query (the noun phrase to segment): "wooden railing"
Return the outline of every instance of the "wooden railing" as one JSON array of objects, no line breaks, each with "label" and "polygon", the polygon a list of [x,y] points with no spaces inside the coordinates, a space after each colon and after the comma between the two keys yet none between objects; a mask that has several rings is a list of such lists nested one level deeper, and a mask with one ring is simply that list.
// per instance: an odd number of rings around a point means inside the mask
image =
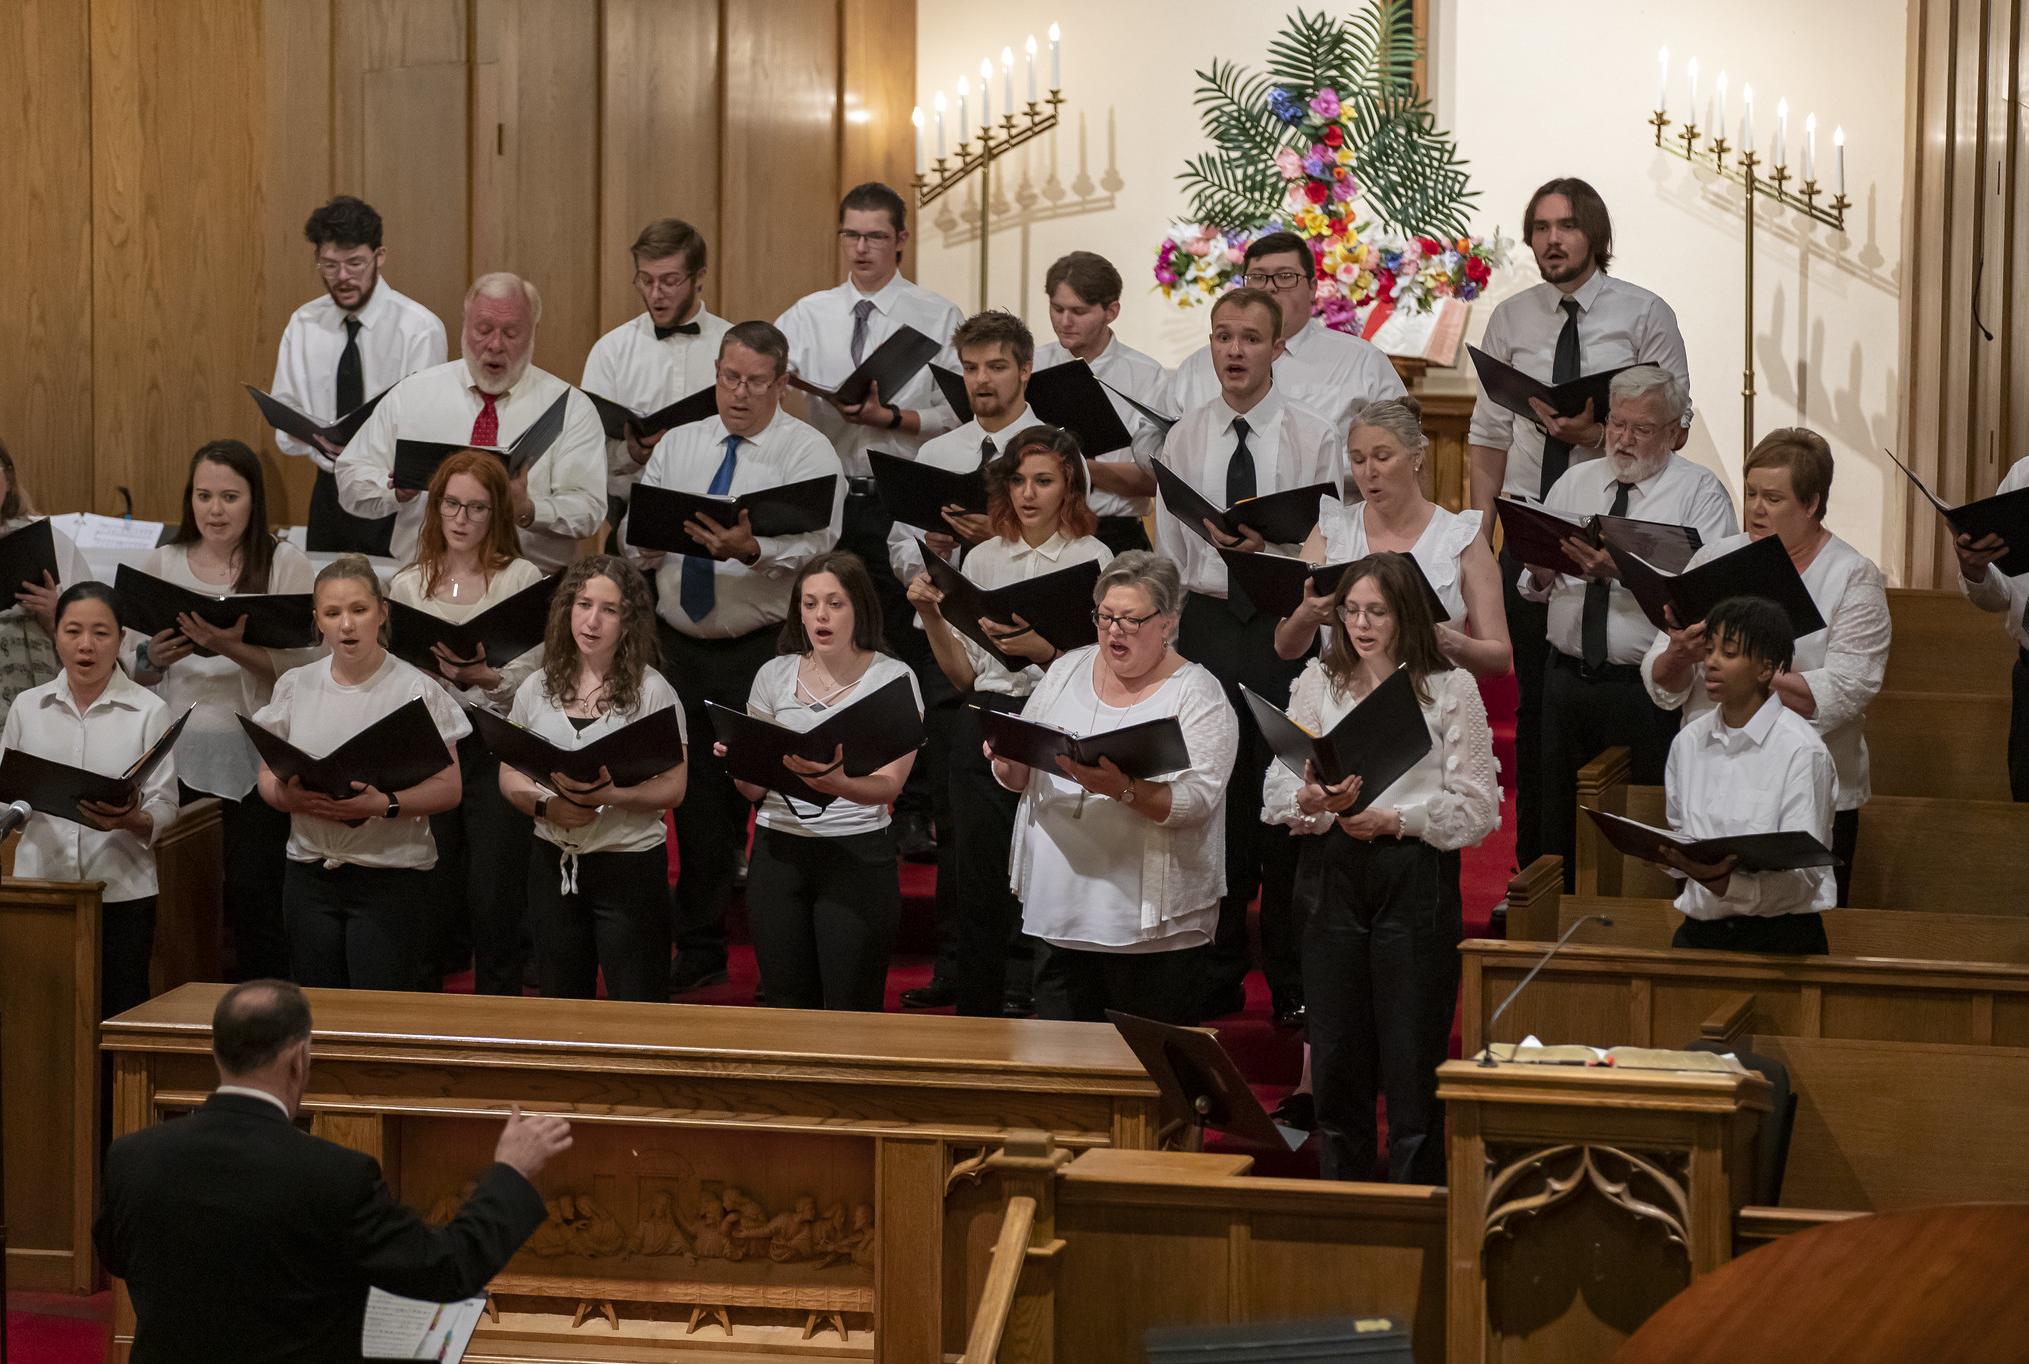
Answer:
[{"label": "wooden railing", "polygon": [[961,1364],[994,1364],[1012,1309],[1026,1259],[1037,1208],[1037,1199],[1026,1195],[1017,1195],[1009,1199],[995,1243],[981,1301],[970,1330]]}]

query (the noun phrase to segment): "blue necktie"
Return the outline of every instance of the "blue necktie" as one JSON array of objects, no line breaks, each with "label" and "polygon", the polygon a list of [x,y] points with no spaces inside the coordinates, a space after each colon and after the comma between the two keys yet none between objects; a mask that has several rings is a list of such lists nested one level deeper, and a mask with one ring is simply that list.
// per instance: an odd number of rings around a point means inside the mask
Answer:
[{"label": "blue necktie", "polygon": [[[694,621],[702,621],[715,607],[715,560],[699,556],[685,556],[683,560],[679,599],[682,609]],[[710,496],[724,496],[729,492],[737,464],[737,448],[741,440],[740,436],[728,435],[723,441],[725,453],[707,491]]]}]

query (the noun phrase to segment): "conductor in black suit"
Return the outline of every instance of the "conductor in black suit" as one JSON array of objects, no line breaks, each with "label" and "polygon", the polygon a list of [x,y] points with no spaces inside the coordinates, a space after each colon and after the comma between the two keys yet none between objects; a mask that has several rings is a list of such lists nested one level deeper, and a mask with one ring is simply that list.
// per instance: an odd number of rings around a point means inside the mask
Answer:
[{"label": "conductor in black suit", "polygon": [[303,992],[293,984],[265,979],[235,986],[221,999],[213,1017],[213,1051],[222,1082],[198,1112],[118,1139],[107,1155],[95,1241],[106,1268],[125,1280],[138,1318],[132,1364],[191,1360],[357,1362],[368,1286],[412,1298],[451,1302],[480,1292],[547,1214],[533,1181],[547,1162],[572,1144],[567,1122],[555,1116],[510,1114],[495,1150],[495,1160],[449,1225],[435,1229],[394,1199],[373,1158],[312,1136],[293,1125],[310,1066],[311,1015]]}]

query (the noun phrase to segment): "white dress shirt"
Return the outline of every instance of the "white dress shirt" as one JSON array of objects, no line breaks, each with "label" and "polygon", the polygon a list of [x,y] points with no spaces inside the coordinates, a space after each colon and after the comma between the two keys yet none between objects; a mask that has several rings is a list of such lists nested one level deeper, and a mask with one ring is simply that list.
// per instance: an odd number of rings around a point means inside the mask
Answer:
[{"label": "white dress shirt", "polygon": [[[580,731],[547,693],[545,677],[539,672],[524,678],[514,694],[510,719],[560,749],[573,750],[586,747],[611,733],[658,711],[675,708],[679,732],[688,744],[687,723],[673,688],[656,669],[645,668],[636,707],[625,713],[609,709]],[[602,806],[591,824],[567,830],[539,818],[534,825],[536,835],[574,857],[599,852],[640,852],[664,846],[667,837],[662,812]],[[537,783],[546,794],[556,796],[545,784]]]},{"label": "white dress shirt", "polygon": [[[1419,839],[1444,852],[1477,844],[1499,824],[1500,797],[1490,727],[1476,679],[1464,668],[1452,668],[1425,679],[1431,699],[1419,707],[1433,746],[1416,765],[1377,795],[1373,804],[1400,810],[1404,837]],[[1288,715],[1313,734],[1327,734],[1362,701],[1332,681],[1319,658],[1311,658],[1292,689]],[[1296,803],[1301,781],[1281,760],[1270,758],[1264,782],[1262,820],[1267,823],[1287,825],[1301,833],[1323,834],[1335,826],[1335,815],[1303,813]]]},{"label": "white dress shirt", "polygon": [[[1673,452],[1658,472],[1632,487],[1625,513],[1630,518],[1697,528],[1705,545],[1737,534],[1738,525],[1729,492],[1714,473]],[[1562,573],[1546,591],[1536,588],[1526,567],[1518,577],[1522,596],[1532,601],[1549,601],[1548,640],[1556,649],[1575,658],[1583,657],[1583,613],[1587,580]],[[1616,498],[1612,460],[1595,459],[1572,465],[1552,489],[1543,507],[1575,519],[1610,511]],[[1655,630],[1630,590],[1617,581],[1611,583],[1608,618],[1608,663],[1638,665],[1654,638]]]},{"label": "white dress shirt", "polygon": [[[67,672],[18,696],[0,731],[0,752],[16,750],[107,776],[121,776],[165,732],[175,717],[161,700],[115,667],[102,693],[82,715],[78,712]],[[176,819],[176,753],[169,753],[138,791],[141,809],[152,818],[151,834],[145,839],[125,830],[103,831],[37,811],[23,829],[13,868],[15,877],[61,881],[103,880],[105,903],[129,902],[156,894],[158,886],[153,846]]]},{"label": "white dress shirt", "polygon": [[[714,384],[720,345],[731,324],[700,307],[690,321],[700,327],[697,335],[673,334],[658,340],[650,313],[644,312],[601,336],[587,355],[581,389],[648,415]],[[625,498],[644,466],[635,463],[623,440],[607,440],[608,496]]]},{"label": "white dress shirt", "polygon": [[[1479,534],[1482,516],[1476,509],[1455,513],[1433,504],[1432,517],[1409,552],[1451,617],[1447,623],[1461,632],[1468,629],[1468,612],[1463,593],[1462,557]],[[1334,498],[1321,497],[1319,514],[1326,564],[1347,564],[1367,556],[1371,552],[1365,526],[1365,502],[1346,504]]]},{"label": "white dress shirt", "polygon": [[[544,578],[544,572],[528,559],[518,557],[490,577],[482,594],[464,602],[425,596],[422,567],[412,563],[399,570],[386,588],[388,598],[455,624],[462,624]],[[462,702],[502,713],[512,704],[523,679],[541,667],[542,647],[540,643],[498,668],[501,680],[490,692],[476,686],[458,687],[436,669],[421,669]]]},{"label": "white dress shirt", "polygon": [[[1094,535],[1067,540],[1057,531],[1039,545],[1031,546],[1019,536],[1012,539],[992,538],[975,547],[965,560],[963,572],[973,582],[987,591],[1070,568],[1088,562],[1096,562],[1103,568],[1113,559],[1112,551]],[[1045,675],[1041,666],[1032,663],[1012,671],[964,635],[955,635],[974,671],[973,690],[1016,697],[1028,696]]]},{"label": "white dress shirt", "polygon": [[[732,638],[783,622],[789,609],[788,586],[801,565],[837,544],[845,490],[837,455],[821,433],[780,409],[767,426],[753,436],[741,437],[727,498],[822,477],[837,477],[831,520],[826,528],[799,536],[756,536],[760,555],[752,566],[729,560],[711,561],[715,576],[715,606],[703,619],[694,621],[684,612],[680,602],[684,555],[668,552],[656,571],[659,616],[680,633],[701,638]],[[643,485],[705,495],[724,457],[728,431],[717,416],[669,432],[656,447],[640,481]],[[628,543],[624,521],[621,544]]]},{"label": "white dress shirt", "polygon": [[[1997,566],[1989,564],[1979,582],[1967,582],[1961,573],[1957,578],[1961,592],[1975,605],[1985,611],[2004,614],[2004,627],[2021,648],[2029,650],[2029,573],[2013,578],[2003,575]],[[1997,487],[1995,496],[2029,486],[2029,456],[2014,463]]]},{"label": "white dress shirt", "polygon": [[[396,290],[383,276],[356,315],[361,324],[358,335],[364,399],[370,399],[408,376],[444,363],[448,354],[445,326],[431,311]],[[346,415],[336,410],[336,371],[347,342],[346,314],[325,293],[301,306],[290,318],[280,340],[271,392],[277,399],[323,425]],[[276,431],[276,446],[285,454],[309,457],[321,470],[332,471],[333,461],[323,450]]]},{"label": "white dress shirt", "polygon": [[[802,655],[782,654],[766,662],[756,674],[747,703],[747,713],[795,731],[806,732],[898,678],[907,678],[920,716],[922,709],[920,690],[911,669],[888,654],[876,653],[860,678],[845,693],[816,702],[801,693],[796,682]],[[890,824],[890,809],[836,798],[820,812],[799,801],[795,806],[771,788],[759,806],[756,822],[762,827],[795,836],[838,837],[877,831]]]},{"label": "white dress shirt", "polygon": [[1012,890],[1022,902],[1024,931],[1060,947],[1122,953],[1175,950],[1209,944],[1226,884],[1223,829],[1226,790],[1238,748],[1238,722],[1217,679],[1201,664],[1187,662],[1144,699],[1124,709],[1101,702],[1092,675],[1101,664],[1096,644],[1069,652],[1054,662],[1022,710],[1023,717],[1086,736],[1173,715],[1178,720],[1191,758],[1191,767],[1166,779],[1171,809],[1158,823],[1116,801],[1090,794],[1054,770],[1032,769],[1016,817],[1010,857]]},{"label": "white dress shirt", "polygon": [[[872,301],[862,358],[868,356],[902,325],[910,326],[945,347],[932,362],[958,368],[949,340],[965,316],[956,305],[896,274],[874,295],[863,294],[851,280],[797,301],[775,323],[789,341],[791,370],[814,383],[833,388],[856,369],[850,347],[855,327],[854,306],[863,299]],[[903,456],[912,455],[921,441],[952,429],[958,421],[940,395],[926,365],[896,394],[880,394],[881,403],[919,412],[921,431],[914,436],[847,423],[829,403],[812,395],[808,400],[809,421],[832,443],[848,477],[868,477],[867,451],[872,448]]]},{"label": "white dress shirt", "polygon": [[[562,428],[543,456],[527,469],[527,491],[533,506],[533,525],[520,531],[522,553],[548,572],[564,568],[577,558],[577,542],[594,533],[605,517],[606,456],[603,430],[591,401],[557,377],[531,364],[513,388],[496,399],[499,448],[507,448],[561,396],[569,395]],[[463,357],[404,379],[379,405],[337,463],[336,478],[342,507],[357,517],[397,516],[390,550],[398,562],[412,561],[428,497],[423,493],[402,504],[390,484],[397,438],[466,444],[484,404]]]},{"label": "white dress shirt", "polygon": [[[1870,766],[1864,733],[1866,708],[1882,687],[1893,628],[1882,574],[1876,565],[1838,537],[1832,535],[1800,577],[1828,627],[1795,641],[1793,668],[1810,688],[1817,709],[1809,721],[1832,755],[1837,775],[1836,810],[1861,808],[1871,796]],[[1669,710],[1683,705],[1686,723],[1714,707],[1705,691],[1703,662],[1694,662],[1684,688],[1671,692],[1655,682],[1654,667],[1669,643],[1668,633],[1659,630],[1642,661],[1643,682],[1658,706]],[[1702,546],[1686,567],[1691,569],[1751,542],[1744,533]]]},{"label": "white dress shirt", "polygon": [[[1098,456],[1103,462],[1136,462],[1147,468],[1149,456],[1160,456],[1164,435],[1161,428],[1137,411],[1119,394],[1123,393],[1162,412],[1168,399],[1169,373],[1157,360],[1120,342],[1117,336],[1110,336],[1107,346],[1088,364],[1096,377],[1118,391],[1105,394],[1132,439],[1130,447]],[[1087,501],[1097,515],[1147,517],[1152,506],[1152,498],[1130,498],[1114,492],[1088,489]],[[1052,341],[1037,346],[1032,370],[1038,371],[1076,359],[1062,344]]]},{"label": "white dress shirt", "polygon": [[[915,456],[917,464],[963,473],[981,469],[989,459],[983,446],[991,440],[995,457],[1004,452],[1015,436],[1038,422],[1024,402],[1014,419],[995,432],[987,433],[976,418],[925,442]],[[950,534],[948,524],[917,528],[896,521],[888,533],[889,562],[896,577],[906,586],[924,568],[918,541],[923,534],[933,531]]]},{"label": "white dress shirt", "polygon": [[[1572,296],[1579,305],[1580,376],[1642,363],[1658,365],[1690,389],[1687,353],[1673,310],[1655,294],[1598,270]],[[1559,304],[1565,296],[1557,287],[1544,281],[1502,301],[1489,318],[1479,349],[1541,382],[1551,382],[1557,345],[1567,316]],[[1544,433],[1532,419],[1515,414],[1482,394],[1477,400],[1469,427],[1469,443],[1508,451],[1501,494],[1535,501],[1540,497]],[[1572,448],[1571,464],[1599,457],[1598,449]],[[1594,418],[1603,422],[1607,414],[1595,411]]]},{"label": "white dress shirt", "polygon": [[[1811,726],[1772,694],[1742,728],[1729,729],[1716,707],[1687,722],[1672,742],[1665,771],[1666,817],[1669,828],[1687,838],[1788,831],[1807,831],[1827,847],[1831,846],[1836,776],[1832,757]],[[1772,916],[1832,908],[1837,897],[1833,867],[1790,871],[1732,872],[1725,895],[1719,896],[1686,877],[1675,907],[1692,918],[1709,920],[1735,916]]]},{"label": "white dress shirt", "polygon": [[[1345,442],[1318,412],[1288,399],[1272,384],[1264,398],[1244,416],[1249,426],[1247,441],[1256,469],[1256,496],[1323,483],[1342,490],[1348,472]],[[1239,442],[1233,425],[1240,417],[1219,394],[1188,412],[1169,432],[1162,457],[1166,465],[1215,505],[1224,507],[1228,466]],[[1178,564],[1186,590],[1223,599],[1228,595],[1228,576],[1224,561],[1197,530],[1187,527],[1165,507],[1156,516],[1156,548]],[[1300,544],[1270,547],[1294,555]]]},{"label": "white dress shirt", "polygon": [[[1287,339],[1284,352],[1273,364],[1274,385],[1285,396],[1324,416],[1331,424],[1342,453],[1358,411],[1372,403],[1406,395],[1407,390],[1386,354],[1364,339],[1328,327],[1313,317],[1304,328]],[[1208,344],[1187,357],[1173,373],[1168,411],[1182,414],[1219,397],[1221,390]]]}]

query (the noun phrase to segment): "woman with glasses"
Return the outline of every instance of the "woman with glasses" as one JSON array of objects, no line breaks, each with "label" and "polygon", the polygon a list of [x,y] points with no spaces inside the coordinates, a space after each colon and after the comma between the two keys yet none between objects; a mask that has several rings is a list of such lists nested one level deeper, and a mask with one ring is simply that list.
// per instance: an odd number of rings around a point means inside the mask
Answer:
[{"label": "woman with glasses", "polygon": [[1489,727],[1476,683],[1468,671],[1450,666],[1440,649],[1427,602],[1405,555],[1382,552],[1352,564],[1333,593],[1330,642],[1306,667],[1291,693],[1290,718],[1315,734],[1327,733],[1400,670],[1415,689],[1432,746],[1415,767],[1381,791],[1364,793],[1359,775],[1326,787],[1309,770],[1301,781],[1277,760],[1265,775],[1263,820],[1290,826],[1299,836],[1297,892],[1307,907],[1302,956],[1323,1175],[1333,1179],[1367,1180],[1375,1160],[1375,1095],[1386,1093],[1389,1179],[1398,1182],[1442,1183],[1445,1153],[1434,1071],[1445,1058],[1456,994],[1459,902],[1444,891],[1443,852],[1477,843],[1497,825],[1499,801]]},{"label": "woman with glasses", "polygon": [[1194,1020],[1202,995],[1199,949],[1211,944],[1224,888],[1224,797],[1238,747],[1238,722],[1216,678],[1204,666],[1182,659],[1173,646],[1184,592],[1175,562],[1149,551],[1130,551],[1111,561],[1094,586],[1096,644],[1065,653],[1053,663],[1022,709],[1023,717],[1085,736],[1171,716],[1179,722],[1191,758],[1189,767],[1160,781],[1127,777],[1109,759],[1088,767],[1060,757],[1054,770],[1032,768],[986,752],[1000,785],[1022,794],[1011,853],[1014,889],[1023,906],[1023,928],[1046,944],[1035,984],[1039,1017],[1100,1022],[1109,1008],[1179,1024]]},{"label": "woman with glasses", "polygon": [[[430,819],[438,855],[430,880],[435,962],[446,972],[463,968],[459,940],[470,934],[476,993],[519,995],[523,989],[527,942],[525,878],[533,834],[531,821],[509,805],[499,790],[499,766],[475,732],[459,741],[462,793],[458,804]],[[397,572],[388,588],[389,599],[459,624],[536,583],[544,576],[534,563],[521,557],[506,473],[494,455],[466,450],[443,461],[432,478],[415,561]],[[506,714],[522,681],[541,667],[542,649],[533,649],[495,669],[482,651],[463,659],[439,643],[432,676],[459,701]]]}]

